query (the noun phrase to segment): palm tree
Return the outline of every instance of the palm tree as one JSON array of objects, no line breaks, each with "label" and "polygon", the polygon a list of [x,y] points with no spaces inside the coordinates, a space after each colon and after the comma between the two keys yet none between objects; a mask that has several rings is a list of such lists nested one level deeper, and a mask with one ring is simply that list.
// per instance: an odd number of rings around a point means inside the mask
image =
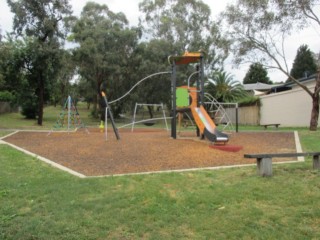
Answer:
[{"label": "palm tree", "polygon": [[241,98],[242,98],[248,95],[239,81],[234,80],[233,76],[224,71],[220,71],[214,72],[209,76],[208,81],[209,81],[207,85],[206,86],[206,92],[210,93],[213,96],[220,102],[235,102]]}]

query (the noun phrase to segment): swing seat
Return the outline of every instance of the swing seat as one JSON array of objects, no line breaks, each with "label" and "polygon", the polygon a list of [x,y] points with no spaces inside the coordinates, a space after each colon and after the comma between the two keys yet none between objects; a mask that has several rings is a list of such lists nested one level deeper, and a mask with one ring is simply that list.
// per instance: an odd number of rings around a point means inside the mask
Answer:
[{"label": "swing seat", "polygon": [[152,126],[157,122],[153,121],[150,121],[142,123],[146,126]]}]

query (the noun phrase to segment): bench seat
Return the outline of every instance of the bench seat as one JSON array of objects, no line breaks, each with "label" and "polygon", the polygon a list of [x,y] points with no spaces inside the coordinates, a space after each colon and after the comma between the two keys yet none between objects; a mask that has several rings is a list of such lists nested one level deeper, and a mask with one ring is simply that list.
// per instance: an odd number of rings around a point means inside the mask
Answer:
[{"label": "bench seat", "polygon": [[276,157],[278,158],[291,157],[308,156],[312,156],[313,158],[313,168],[316,169],[320,169],[320,164],[319,160],[320,152],[306,152],[302,153],[273,153],[253,154],[244,154],[244,158],[256,158],[257,162],[257,166],[258,174],[262,176],[272,176],[272,158]]},{"label": "bench seat", "polygon": [[268,126],[276,126],[274,127],[278,128],[280,124],[276,123],[272,124],[262,124],[259,126],[263,126],[265,130],[266,129],[267,129]]}]

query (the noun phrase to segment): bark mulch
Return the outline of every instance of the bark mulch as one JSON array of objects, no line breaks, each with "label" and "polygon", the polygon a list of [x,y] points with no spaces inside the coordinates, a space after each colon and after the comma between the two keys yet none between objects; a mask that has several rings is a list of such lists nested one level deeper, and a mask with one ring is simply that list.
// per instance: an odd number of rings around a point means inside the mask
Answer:
[{"label": "bark mulch", "polygon": [[[95,129],[90,129],[90,135],[83,130],[71,133],[53,132],[47,137],[48,133],[38,132],[19,132],[2,140],[13,144],[83,174],[87,176],[94,176],[159,171],[235,165],[255,163],[255,159],[246,159],[242,157],[246,153],[269,153],[296,152],[295,140],[293,132],[246,132],[232,133],[227,146],[243,147],[241,150],[236,152],[224,151],[210,147],[211,143],[204,140],[200,140],[196,137],[194,132],[182,133],[180,138],[175,140],[170,138],[170,132],[154,130],[136,130],[132,132],[121,130],[120,133],[121,140],[117,141],[112,131],[108,133],[108,140],[105,139],[105,134]],[[284,158],[282,159],[273,159],[275,161],[294,160],[291,158]]]}]

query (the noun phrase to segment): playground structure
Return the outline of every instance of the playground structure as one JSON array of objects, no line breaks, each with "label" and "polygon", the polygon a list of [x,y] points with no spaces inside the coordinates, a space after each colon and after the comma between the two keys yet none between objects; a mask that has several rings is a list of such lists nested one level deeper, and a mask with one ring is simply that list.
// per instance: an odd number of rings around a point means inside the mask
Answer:
[{"label": "playground structure", "polygon": [[[177,139],[177,122],[176,115],[179,119],[179,125],[180,127],[181,114],[184,110],[182,109],[187,109],[191,110],[192,115],[197,127],[197,136],[202,139],[207,138],[209,141],[217,143],[225,143],[229,141],[228,135],[218,130],[214,122],[208,113],[205,108],[206,102],[205,103],[204,80],[204,69],[203,52],[193,52],[191,53],[187,52],[181,56],[169,56],[168,59],[172,68],[172,72],[161,72],[150,75],[137,82],[128,92],[119,98],[109,103],[108,102],[104,93],[102,91],[102,95],[107,105],[105,113],[105,121],[107,121],[108,115],[110,116],[113,129],[118,140],[120,139],[117,127],[115,125],[109,105],[110,104],[119,101],[128,95],[134,88],[147,79],[157,75],[171,73],[171,86],[172,92],[171,97],[172,101],[171,136],[173,139]],[[188,85],[177,87],[176,78],[177,65],[191,64],[194,63],[199,65],[197,71],[191,74],[188,79]],[[163,112],[163,118],[152,119],[148,119],[140,121],[136,121],[136,113],[138,105],[136,104],[132,123],[119,127],[120,128],[131,125],[133,130],[135,123],[144,123],[147,125],[153,125],[152,121],[163,119],[165,122],[167,130],[168,128],[165,113],[164,114],[163,105],[161,105]],[[218,107],[215,117],[219,112],[221,117],[227,120],[225,125],[232,128],[232,124],[226,113],[221,105],[217,105],[217,103],[213,97],[209,98],[211,104],[210,109],[213,109],[213,106]],[[198,77],[196,81],[196,87],[190,87],[190,78],[197,73]],[[105,130],[107,140],[107,129],[106,132]],[[189,100],[190,97],[191,103]]]},{"label": "playground structure", "polygon": [[[117,131],[117,135],[119,136],[118,130],[119,129],[131,126],[131,132],[135,131],[134,130],[135,125],[138,124],[142,123],[146,126],[153,126],[156,122],[157,121],[163,120],[164,122],[165,128],[168,132],[169,129],[167,121],[167,119],[171,119],[171,117],[166,117],[164,106],[161,102],[161,104],[152,104],[136,103],[132,119],[130,123],[120,126],[116,127],[114,121],[115,120],[111,120],[114,122],[112,124],[114,131]],[[138,108],[141,107],[146,107],[144,106],[150,107],[154,107],[161,108],[162,113],[162,117],[155,118],[151,118],[139,120],[137,118]],[[111,110],[106,108],[106,116],[105,114],[106,124],[107,124],[108,113],[110,114],[112,112],[109,112]],[[105,129],[106,141],[107,139],[107,129]],[[100,128],[104,128],[104,124],[103,126],[101,123]],[[117,139],[119,140],[121,138],[120,137]]]},{"label": "playground structure", "polygon": [[85,125],[82,121],[79,113],[76,106],[73,101],[71,97],[72,96],[68,96],[62,109],[56,121],[51,130],[48,134],[49,135],[55,130],[66,129],[67,133],[71,131],[71,129],[76,130],[80,128],[84,128],[88,134],[89,132]]},{"label": "playground structure", "polygon": [[[108,113],[110,117],[111,118],[112,116],[112,120],[111,120],[113,129],[116,136],[117,136],[117,140],[120,140],[118,129],[115,124],[109,104],[111,104],[121,100],[127,96],[140,84],[146,80],[154,76],[172,73],[170,72],[159,72],[150,75],[142,79],[135,84],[129,91],[119,98],[109,102],[108,101],[104,92],[103,91],[101,92],[102,96],[103,97],[106,104],[105,113],[105,119],[106,123],[105,126],[107,126],[107,125]],[[134,120],[129,124],[124,125],[119,127],[119,128],[123,128],[131,125],[133,126],[137,123],[150,121],[150,119],[146,120],[140,121],[139,122],[135,122]],[[167,129],[167,124],[164,109],[163,111],[164,117],[165,118],[154,119],[152,120],[157,120],[164,119]],[[105,128],[105,133],[106,139],[107,141],[107,128]],[[104,128],[104,125],[100,124],[101,127],[99,128]],[[163,105],[162,104],[162,109],[163,109]],[[132,130],[133,132],[133,128],[132,126]]]},{"label": "playground structure", "polygon": [[[181,108],[190,108],[192,114],[197,126],[197,136],[204,140],[205,136],[209,141],[217,143],[224,143],[228,142],[229,138],[227,134],[220,132],[211,118],[205,109],[204,76],[204,57],[202,52],[187,52],[181,56],[169,56],[168,60],[172,67],[171,85],[172,89],[172,115],[176,116],[179,111],[181,112]],[[193,74],[198,74],[198,77],[196,81],[196,87],[190,87],[189,84],[191,76],[189,77],[187,86],[181,86],[177,88],[176,83],[177,83],[176,79],[177,65],[192,64],[190,63],[195,63],[199,64],[199,70]],[[177,126],[177,121],[175,117],[173,117],[171,127],[171,136],[173,139],[177,139],[177,131],[176,124]],[[191,98],[191,103],[189,102],[189,98]]]},{"label": "playground structure", "polygon": [[[223,126],[222,130],[229,130],[230,132],[234,131],[238,132],[238,103],[221,103],[216,100],[213,96],[208,93],[205,93],[205,100],[204,104],[207,111],[216,124],[224,125]],[[235,128],[230,117],[227,111],[227,109],[231,109],[231,108],[235,109],[234,113],[235,117]]]},{"label": "playground structure", "polygon": [[[161,102],[161,104],[152,104],[136,103],[135,106],[132,122],[129,124],[124,125],[118,128],[122,128],[131,125],[131,131],[133,132],[135,124],[142,123],[143,123],[147,126],[151,126],[155,124],[155,121],[159,120],[163,120],[167,131],[168,129],[167,118],[165,113],[164,106]],[[164,117],[158,118],[145,119],[139,120],[137,122],[137,112],[139,107],[145,107],[143,106],[152,107],[156,107],[160,109],[161,107],[162,115]]]}]

